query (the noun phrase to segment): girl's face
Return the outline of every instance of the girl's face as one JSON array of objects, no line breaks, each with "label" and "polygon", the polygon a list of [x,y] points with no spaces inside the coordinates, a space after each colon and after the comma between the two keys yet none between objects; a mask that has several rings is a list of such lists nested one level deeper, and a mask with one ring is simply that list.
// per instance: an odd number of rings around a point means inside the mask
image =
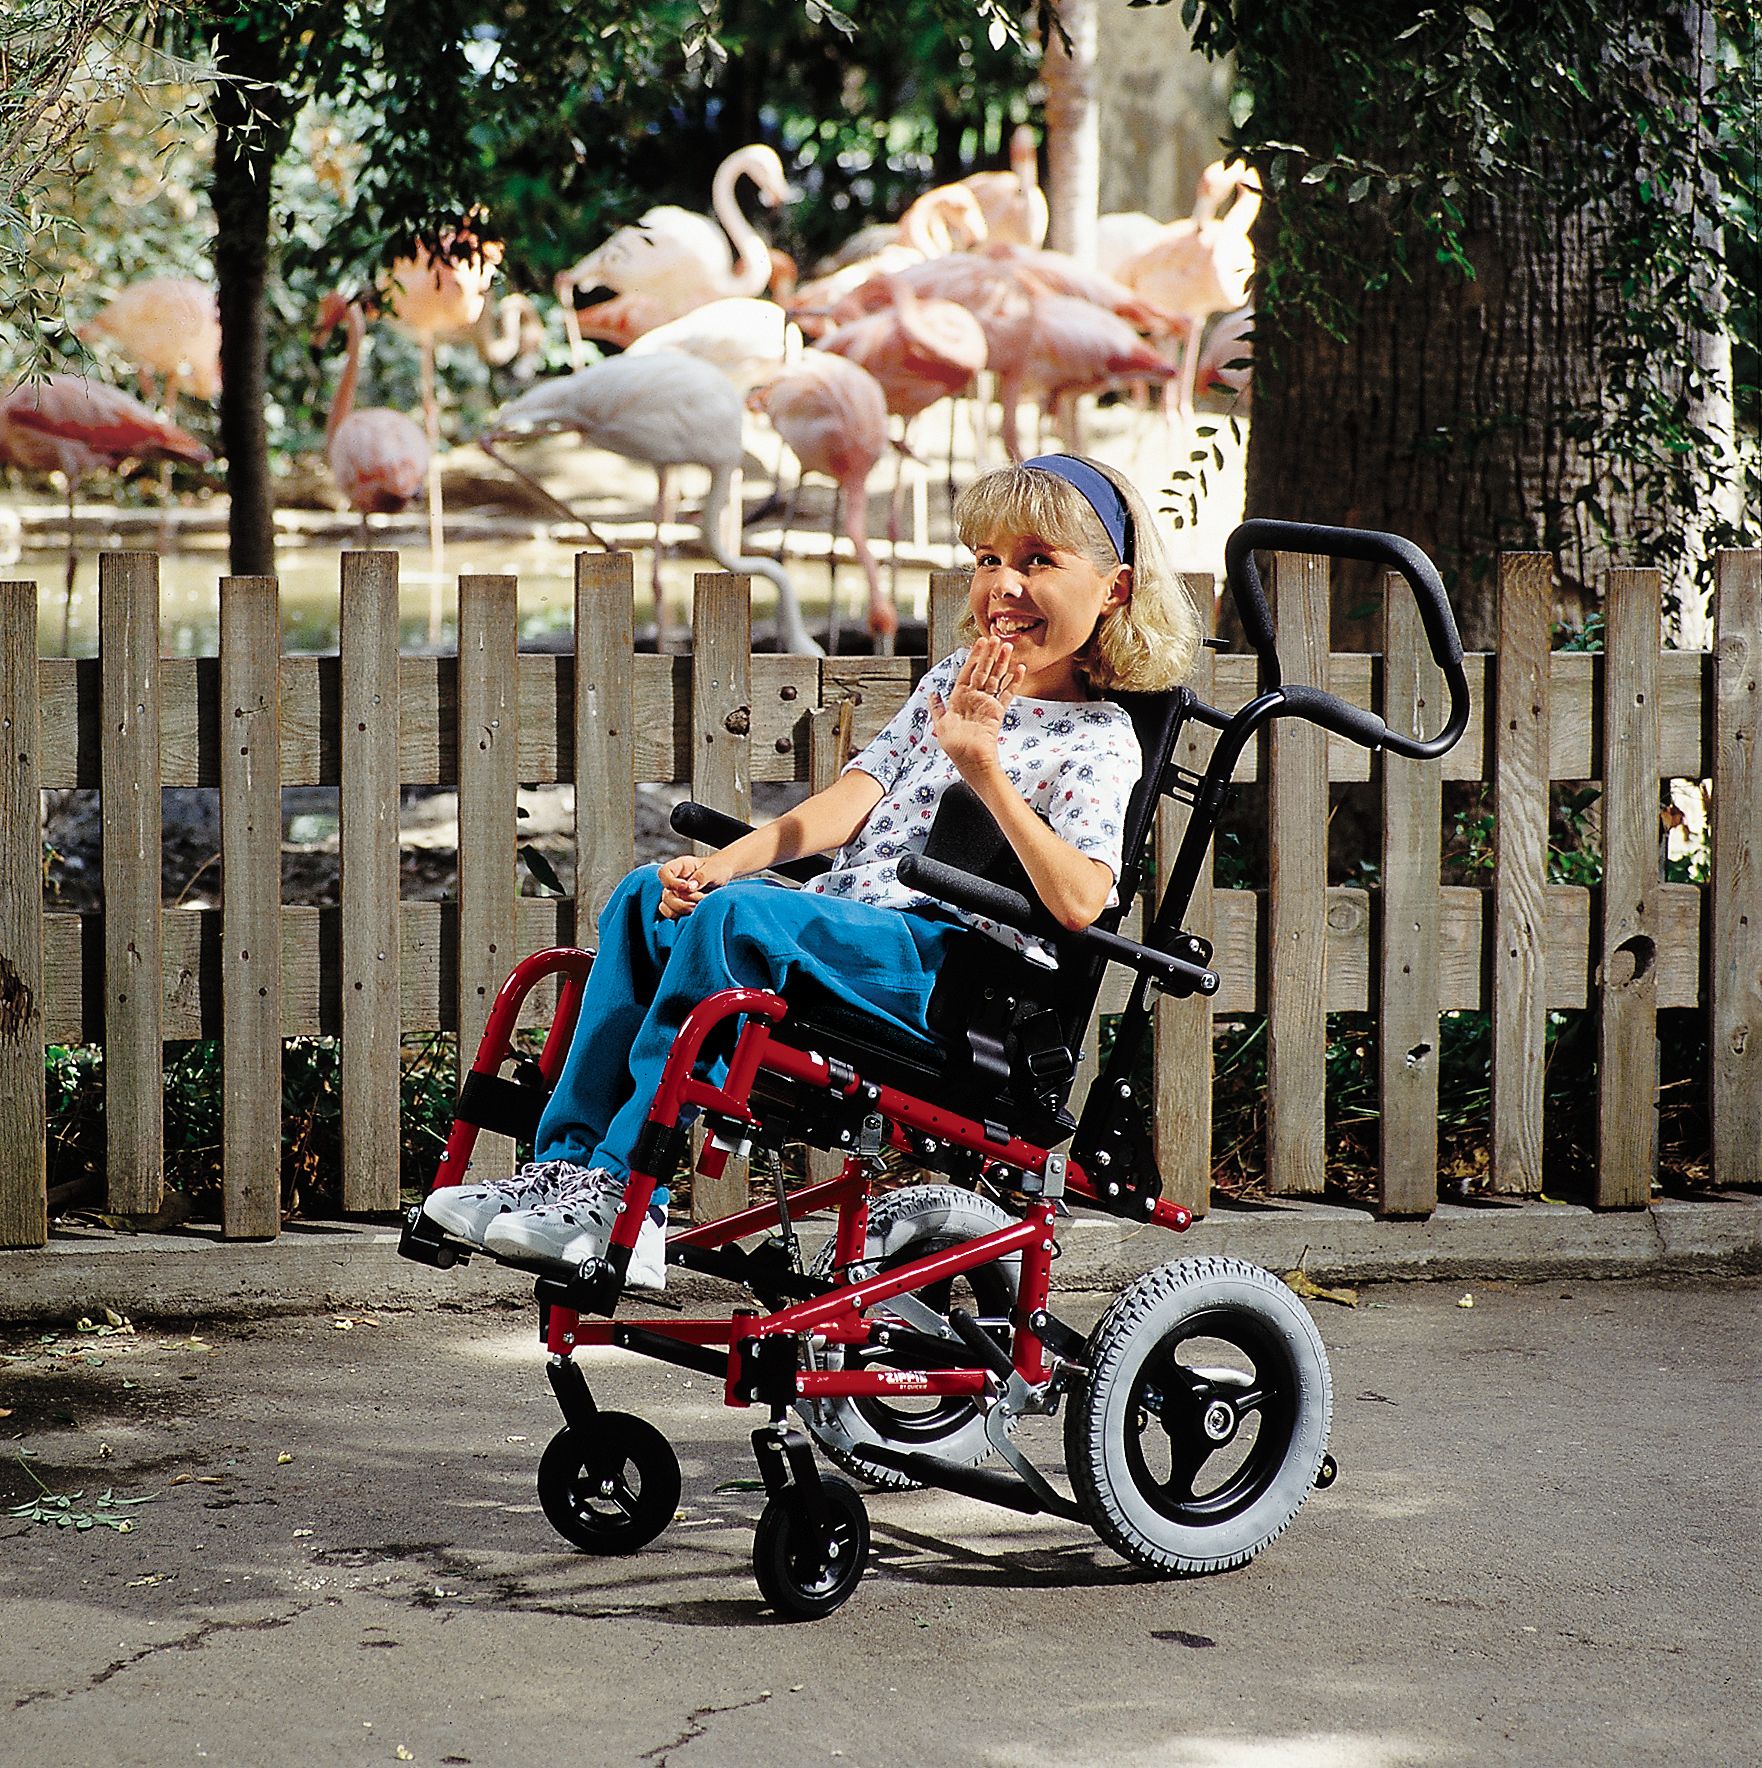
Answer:
[{"label": "girl's face", "polygon": [[1030,535],[996,537],[976,546],[969,606],[981,633],[1010,642],[1014,661],[1027,670],[1016,692],[1033,698],[1068,699],[1083,697],[1074,659],[1088,644],[1102,615],[1126,601],[1130,592],[1131,568],[1121,564],[1104,573],[1080,553],[1063,550]]}]

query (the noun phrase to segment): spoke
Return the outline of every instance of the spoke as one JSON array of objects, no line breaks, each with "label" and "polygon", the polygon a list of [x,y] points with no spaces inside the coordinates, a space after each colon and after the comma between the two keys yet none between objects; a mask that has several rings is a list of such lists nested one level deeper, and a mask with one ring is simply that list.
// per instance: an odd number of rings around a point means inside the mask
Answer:
[{"label": "spoke", "polygon": [[1160,1487],[1164,1496],[1180,1502],[1192,1502],[1197,1496],[1195,1488],[1197,1478],[1211,1456],[1210,1449],[1201,1444],[1190,1442],[1184,1444],[1171,1437],[1169,1441],[1171,1460],[1170,1476]]}]

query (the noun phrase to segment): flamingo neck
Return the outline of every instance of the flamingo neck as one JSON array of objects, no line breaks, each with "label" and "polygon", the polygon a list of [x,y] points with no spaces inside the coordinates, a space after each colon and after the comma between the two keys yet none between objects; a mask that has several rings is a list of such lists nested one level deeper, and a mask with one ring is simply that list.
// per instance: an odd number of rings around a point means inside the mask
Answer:
[{"label": "flamingo neck", "polygon": [[725,572],[766,577],[779,591],[778,620],[783,648],[792,653],[819,654],[821,648],[807,631],[791,580],[778,562],[764,556],[729,553],[721,537],[722,518],[729,498],[734,467],[725,463],[711,467],[712,478],[700,515],[702,541],[706,550]]},{"label": "flamingo neck", "polygon": [[769,284],[772,268],[767,245],[740,208],[736,194],[737,182],[742,175],[750,175],[750,164],[743,151],[729,156],[718,168],[712,185],[712,204],[716,216],[735,248],[736,261],[728,292],[732,296],[754,296],[761,294]]},{"label": "flamingo neck", "polygon": [[488,366],[501,367],[512,361],[519,351],[521,327],[531,304],[520,294],[511,294],[504,297],[492,307],[486,305],[475,327],[477,347],[480,355]]},{"label": "flamingo neck", "polygon": [[359,305],[350,302],[345,315],[347,350],[343,371],[339,379],[326,426],[325,443],[327,452],[340,426],[352,412],[365,334],[365,321]]}]

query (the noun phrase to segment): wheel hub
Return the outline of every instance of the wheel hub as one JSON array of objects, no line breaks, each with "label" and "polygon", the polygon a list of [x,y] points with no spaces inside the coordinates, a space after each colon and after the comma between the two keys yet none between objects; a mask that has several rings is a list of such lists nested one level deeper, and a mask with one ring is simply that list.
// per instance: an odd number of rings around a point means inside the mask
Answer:
[{"label": "wheel hub", "polygon": [[1205,1407],[1201,1420],[1201,1427],[1206,1438],[1213,1443],[1220,1445],[1228,1442],[1236,1432],[1238,1421],[1235,1409],[1226,1400],[1215,1398]]}]

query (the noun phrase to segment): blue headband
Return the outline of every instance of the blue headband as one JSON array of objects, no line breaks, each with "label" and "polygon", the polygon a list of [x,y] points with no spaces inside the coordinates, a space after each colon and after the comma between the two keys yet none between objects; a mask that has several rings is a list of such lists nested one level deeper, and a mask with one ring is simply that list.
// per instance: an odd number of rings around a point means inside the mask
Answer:
[{"label": "blue headband", "polygon": [[1121,562],[1130,565],[1132,561],[1130,513],[1120,492],[1108,477],[1081,459],[1067,454],[1054,454],[1034,457],[1022,463],[1025,469],[1037,470],[1060,479],[1071,485],[1091,507],[1106,531]]}]

